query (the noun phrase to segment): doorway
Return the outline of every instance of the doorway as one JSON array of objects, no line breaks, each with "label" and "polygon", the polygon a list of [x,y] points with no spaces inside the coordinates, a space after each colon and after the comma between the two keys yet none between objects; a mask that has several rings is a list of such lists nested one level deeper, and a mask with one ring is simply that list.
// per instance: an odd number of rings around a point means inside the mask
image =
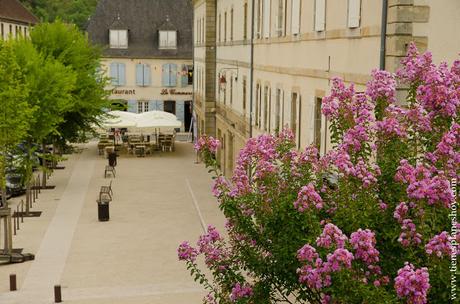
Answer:
[{"label": "doorway", "polygon": [[164,102],[164,111],[169,113],[176,114],[176,103],[175,101],[167,100],[165,101]]},{"label": "doorway", "polygon": [[184,104],[184,122],[185,132],[188,132],[190,129],[192,118],[192,102],[190,101],[185,101]]}]

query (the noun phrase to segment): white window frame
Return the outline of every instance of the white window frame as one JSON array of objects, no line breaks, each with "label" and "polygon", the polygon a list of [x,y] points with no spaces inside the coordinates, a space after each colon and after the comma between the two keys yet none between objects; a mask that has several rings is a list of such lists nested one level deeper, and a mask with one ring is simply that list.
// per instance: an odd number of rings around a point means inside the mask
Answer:
[{"label": "white window frame", "polygon": [[177,47],[177,31],[173,30],[163,31],[165,30],[160,30],[159,33],[159,49],[176,49]]},{"label": "white window frame", "polygon": [[128,31],[126,30],[110,30],[109,37],[110,48],[117,49],[127,49],[128,47]]},{"label": "white window frame", "polygon": [[137,109],[138,113],[142,113],[150,111],[149,110],[149,102],[147,101],[138,101],[137,104]]},{"label": "white window frame", "polygon": [[361,0],[348,0],[348,9],[347,24],[348,28],[356,28],[360,27],[361,11]]},{"label": "white window frame", "polygon": [[318,32],[325,31],[326,25],[326,0],[315,0],[315,7],[314,30]]},{"label": "white window frame", "polygon": [[301,10],[301,0],[292,0],[291,5],[291,34],[294,35],[298,35],[300,34],[300,30]]},{"label": "white window frame", "polygon": [[271,5],[271,0],[263,0],[263,38],[268,38],[270,37],[271,27],[271,10],[272,12]]}]

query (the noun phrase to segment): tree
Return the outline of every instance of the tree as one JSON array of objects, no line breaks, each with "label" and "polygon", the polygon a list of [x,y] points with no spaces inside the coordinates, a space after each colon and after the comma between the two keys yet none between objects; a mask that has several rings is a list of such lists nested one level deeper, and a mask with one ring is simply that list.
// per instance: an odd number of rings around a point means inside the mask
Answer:
[{"label": "tree", "polygon": [[97,4],[97,0],[21,0],[22,3],[28,8],[43,22],[53,22],[59,19],[69,23],[75,23],[80,30],[84,30],[88,19],[94,11]]},{"label": "tree", "polygon": [[[293,133],[287,130],[276,136],[266,134],[249,140],[240,153],[231,183],[221,174],[215,159],[218,143],[213,138],[202,138],[195,147],[217,177],[213,191],[227,220],[228,239],[221,236],[213,226],[199,238],[196,248],[185,242],[179,246],[178,257],[185,262],[193,277],[209,291],[204,303],[331,303],[399,303],[416,304],[453,302],[456,288],[458,245],[460,241],[460,225],[456,222],[457,198],[456,185],[460,172],[460,59],[450,67],[445,63],[435,66],[430,53],[420,54],[412,43],[400,69],[396,74],[374,70],[365,92],[356,92],[353,85],[348,86],[339,78],[333,79],[331,94],[323,99],[323,113],[329,121],[333,149],[321,158],[315,146],[306,147],[305,151],[296,151]],[[397,81],[408,85],[407,99],[396,102]],[[200,270],[197,259],[202,255],[211,277]]]},{"label": "tree", "polygon": [[35,110],[33,116],[29,121],[29,128],[27,129],[26,146],[27,154],[24,160],[24,166],[25,180],[28,192],[30,189],[30,183],[32,176],[33,161],[34,161],[33,155],[35,148],[34,143],[41,144],[50,136],[58,133],[58,127],[65,119],[64,115],[71,107],[72,99],[72,90],[75,88],[76,76],[72,69],[63,65],[61,62],[51,57],[39,53],[30,40],[26,39],[18,39],[17,41],[11,42],[21,71],[24,76],[29,94],[27,100],[29,107]]},{"label": "tree", "polygon": [[18,144],[25,138],[33,112],[29,106],[27,100],[29,93],[24,76],[16,60],[16,55],[11,43],[0,41],[0,151],[0,187],[2,194],[3,207],[7,207],[6,198],[5,180],[7,167],[7,158],[11,149]]},{"label": "tree", "polygon": [[46,23],[36,26],[31,33],[31,39],[33,44],[42,55],[48,57],[53,58],[71,70],[76,76],[76,81],[71,93],[72,97],[72,101],[66,110],[57,128],[58,132],[54,135],[54,140],[63,144],[67,141],[75,141],[79,136],[83,132],[91,130],[98,122],[100,116],[104,114],[103,109],[109,107],[108,98],[108,93],[105,89],[108,80],[101,76],[100,61],[101,53],[100,49],[90,44],[88,38],[84,35],[74,26],[58,21],[53,23]]}]

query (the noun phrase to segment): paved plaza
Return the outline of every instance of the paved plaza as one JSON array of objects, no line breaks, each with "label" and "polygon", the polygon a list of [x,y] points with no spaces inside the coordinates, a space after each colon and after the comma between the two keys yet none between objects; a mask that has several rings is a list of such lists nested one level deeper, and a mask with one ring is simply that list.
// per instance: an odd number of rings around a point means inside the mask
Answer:
[{"label": "paved plaza", "polygon": [[[62,284],[63,301],[67,303],[154,304],[202,303],[203,289],[189,275],[183,263],[178,261],[176,251],[178,244],[184,240],[195,241],[206,225],[212,224],[222,229],[225,221],[210,191],[211,178],[202,164],[195,164],[195,155],[191,144],[178,142],[176,152],[156,154],[152,157],[140,158],[131,156],[118,158],[117,177],[113,180],[114,199],[110,206],[110,222],[98,222],[96,201],[101,185],[109,185],[110,179],[104,179],[104,170],[107,160],[97,154],[96,143],[90,143],[83,146],[82,152],[71,155],[62,163],[66,170],[56,170],[48,183],[56,186],[55,190],[43,190],[33,210],[43,212],[42,217],[26,219],[14,241],[14,247],[36,255],[35,261],[0,267],[0,303],[30,304],[53,303],[53,285]],[[9,292],[9,274],[17,274],[19,291]],[[12,199],[13,204],[21,198]]]}]

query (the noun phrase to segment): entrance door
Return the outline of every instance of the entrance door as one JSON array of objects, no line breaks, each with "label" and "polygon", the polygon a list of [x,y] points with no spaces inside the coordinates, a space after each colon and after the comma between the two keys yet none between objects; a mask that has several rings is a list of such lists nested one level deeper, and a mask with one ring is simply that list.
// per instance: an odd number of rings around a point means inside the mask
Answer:
[{"label": "entrance door", "polygon": [[184,106],[184,122],[185,132],[187,132],[190,130],[190,126],[192,118],[192,102],[190,101],[185,101]]},{"label": "entrance door", "polygon": [[175,101],[167,100],[165,101],[164,102],[164,111],[167,112],[171,113],[175,115],[176,113],[176,105]]}]

